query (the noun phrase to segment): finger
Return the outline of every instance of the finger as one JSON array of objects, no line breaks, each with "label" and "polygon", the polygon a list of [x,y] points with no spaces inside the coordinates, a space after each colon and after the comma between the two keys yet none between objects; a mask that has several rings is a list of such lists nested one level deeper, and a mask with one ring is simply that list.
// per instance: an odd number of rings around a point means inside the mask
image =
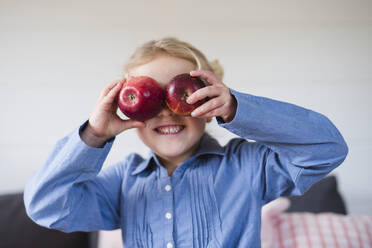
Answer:
[{"label": "finger", "polygon": [[123,130],[126,130],[132,128],[139,128],[144,127],[147,125],[143,122],[130,119],[127,120],[122,120]]},{"label": "finger", "polygon": [[186,101],[188,104],[192,104],[207,97],[214,97],[220,95],[221,91],[219,88],[212,86],[207,86],[196,91],[187,98]]},{"label": "finger", "polygon": [[126,80],[124,79],[117,79],[119,80],[114,80],[111,84],[107,85],[103,90],[100,95],[100,99],[104,98],[118,83],[122,83]]},{"label": "finger", "polygon": [[211,99],[194,110],[191,114],[191,116],[196,117],[201,117],[203,116],[207,113],[222,106],[223,106],[224,103],[221,98],[218,97],[216,98]]},{"label": "finger", "polygon": [[221,116],[223,112],[222,108],[217,108],[215,109],[214,109],[200,116],[197,117],[199,118],[207,118]]},{"label": "finger", "polygon": [[123,82],[122,81],[118,81],[116,85],[115,84],[113,88],[111,88],[111,89],[106,95],[105,97],[104,95],[104,99],[103,99],[106,104],[110,104],[114,102],[116,98],[117,94],[118,94],[122,87]]},{"label": "finger", "polygon": [[112,83],[108,85],[101,91],[99,99],[100,98],[102,98],[107,95],[107,93],[118,83],[116,82],[112,82]]},{"label": "finger", "polygon": [[193,70],[195,71],[191,71],[190,74],[192,76],[196,76],[201,78],[205,80],[209,83],[213,85],[218,84],[222,84],[221,80],[219,80],[215,74],[213,72],[205,70]]}]

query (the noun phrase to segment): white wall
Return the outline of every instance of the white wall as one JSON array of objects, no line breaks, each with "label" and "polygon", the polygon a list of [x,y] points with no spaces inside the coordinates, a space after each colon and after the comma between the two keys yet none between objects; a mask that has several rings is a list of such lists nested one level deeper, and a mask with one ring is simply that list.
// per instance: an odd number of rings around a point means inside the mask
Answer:
[{"label": "white wall", "polygon": [[[372,214],[372,166],[369,156],[372,151],[372,116],[370,95],[372,91],[372,28],[371,1],[338,1],[334,0],[292,1],[211,1],[193,1],[183,2],[171,0],[157,1],[2,1],[0,6],[0,105],[2,109],[0,117],[0,157],[1,161],[0,192],[21,191],[27,179],[46,159],[56,141],[71,131],[87,119],[101,89],[115,78],[120,75],[124,62],[138,45],[150,39],[171,35],[192,43],[202,50],[210,60],[218,58],[225,69],[225,83],[234,89],[253,94],[291,102],[322,113],[328,116],[343,134],[350,148],[349,155],[344,163],[335,171],[350,212]],[[118,160],[130,152],[137,151],[145,155],[148,151],[136,138],[133,130],[119,136],[106,162],[106,165]],[[214,123],[208,128],[223,144],[232,136]]]}]

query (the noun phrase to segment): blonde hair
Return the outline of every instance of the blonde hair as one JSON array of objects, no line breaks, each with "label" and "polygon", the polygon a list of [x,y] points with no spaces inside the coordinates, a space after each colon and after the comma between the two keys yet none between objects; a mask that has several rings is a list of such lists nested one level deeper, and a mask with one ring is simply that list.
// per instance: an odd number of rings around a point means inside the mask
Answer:
[{"label": "blonde hair", "polygon": [[199,50],[190,44],[186,42],[184,42],[172,37],[166,37],[158,40],[152,40],[143,44],[135,50],[133,54],[125,64],[124,69],[126,73],[131,69],[149,62],[159,55],[164,54],[184,59],[189,61],[195,64],[197,68],[196,69],[208,70],[213,72],[221,81],[224,73],[222,67],[217,60],[210,62],[206,59],[205,55]]}]

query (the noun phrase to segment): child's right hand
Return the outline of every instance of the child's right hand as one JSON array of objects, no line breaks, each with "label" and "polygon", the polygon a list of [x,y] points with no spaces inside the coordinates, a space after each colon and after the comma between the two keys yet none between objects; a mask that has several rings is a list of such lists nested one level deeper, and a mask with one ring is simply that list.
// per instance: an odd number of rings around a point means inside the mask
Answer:
[{"label": "child's right hand", "polygon": [[145,126],[144,122],[137,121],[129,119],[130,120],[123,120],[118,116],[116,112],[118,107],[117,100],[117,96],[121,89],[126,79],[115,81],[111,84],[105,87],[101,93],[88,121],[86,128],[82,131],[81,136],[82,139],[87,145],[95,147],[102,147],[107,141],[125,130],[132,128],[141,127]]}]

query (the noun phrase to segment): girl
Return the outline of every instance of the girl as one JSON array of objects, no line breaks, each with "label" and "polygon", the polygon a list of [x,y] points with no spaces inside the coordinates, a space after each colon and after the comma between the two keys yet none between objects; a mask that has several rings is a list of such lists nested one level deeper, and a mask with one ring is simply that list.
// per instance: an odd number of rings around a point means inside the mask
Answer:
[{"label": "girl", "polygon": [[[126,65],[127,78],[141,75],[151,77],[164,86],[176,75],[186,73],[203,78],[209,85],[193,93],[187,100],[190,104],[208,97],[208,101],[193,111],[191,116],[178,116],[165,107],[158,115],[144,122],[120,119],[116,114],[117,106],[116,97],[124,82],[115,82],[103,90],[88,121],[57,143],[52,153],[42,168],[35,173],[26,185],[24,199],[28,215],[38,224],[66,232],[121,228],[124,247],[227,247],[260,247],[260,222],[262,205],[280,196],[299,195],[343,162],[348,151],[345,141],[334,125],[323,115],[292,104],[238,92],[223,85],[221,70],[209,63],[201,52],[189,44],[173,38],[167,38],[156,41],[150,41],[137,49]],[[136,128],[139,137],[151,150],[147,159],[137,154],[130,154],[123,161],[101,170],[102,165],[113,144],[116,135],[130,128]],[[217,141],[205,133],[205,126],[215,116],[218,124],[241,137],[233,139],[225,146],[220,146]],[[194,70],[199,62],[202,70]],[[257,142],[247,142],[247,138]]]}]

